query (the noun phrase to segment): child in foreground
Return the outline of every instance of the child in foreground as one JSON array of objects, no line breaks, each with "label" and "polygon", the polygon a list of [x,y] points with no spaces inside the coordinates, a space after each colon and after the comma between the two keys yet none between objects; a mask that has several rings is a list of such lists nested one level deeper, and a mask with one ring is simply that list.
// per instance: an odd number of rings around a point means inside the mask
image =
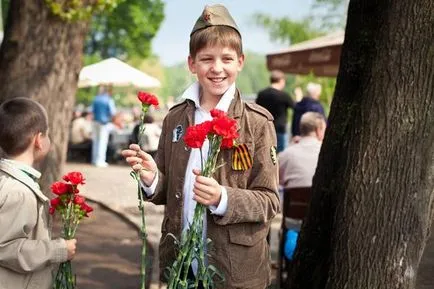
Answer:
[{"label": "child in foreground", "polygon": [[41,191],[38,184],[38,180],[42,174],[34,168],[34,164],[43,160],[49,151],[50,145],[47,114],[44,108],[37,102],[27,98],[14,98],[3,103],[0,107],[0,166],[0,289],[25,289],[29,288],[48,289],[52,287],[52,282],[54,265],[72,259],[75,254],[77,240],[51,239],[51,222],[49,212],[49,200]]}]

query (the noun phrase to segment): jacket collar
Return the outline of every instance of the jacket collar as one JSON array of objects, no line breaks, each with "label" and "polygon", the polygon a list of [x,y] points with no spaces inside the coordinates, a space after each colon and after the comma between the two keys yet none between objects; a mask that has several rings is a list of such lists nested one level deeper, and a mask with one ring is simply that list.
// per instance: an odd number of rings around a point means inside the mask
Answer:
[{"label": "jacket collar", "polygon": [[236,119],[241,117],[243,113],[244,109],[243,101],[241,99],[241,95],[238,89],[237,90],[236,88],[234,97],[229,107],[228,112],[228,116]]},{"label": "jacket collar", "polygon": [[[235,90],[234,95],[230,103],[227,113],[229,117],[236,119],[241,117],[243,113],[244,107],[243,102],[241,99],[241,95],[238,89],[236,87]],[[187,114],[190,115],[196,109],[196,105],[195,101],[188,97],[184,97],[187,105]],[[190,120],[190,124],[192,123]]]},{"label": "jacket collar", "polygon": [[44,202],[48,201],[49,200],[41,191],[38,184],[32,179],[29,175],[22,171],[12,163],[3,159],[0,159],[0,171],[2,171],[11,176],[25,185],[32,190],[34,194],[38,197]]}]

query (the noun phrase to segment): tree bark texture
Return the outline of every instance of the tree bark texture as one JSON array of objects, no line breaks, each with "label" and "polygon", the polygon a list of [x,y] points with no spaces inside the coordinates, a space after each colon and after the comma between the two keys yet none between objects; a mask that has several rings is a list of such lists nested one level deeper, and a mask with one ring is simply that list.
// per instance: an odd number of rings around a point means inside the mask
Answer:
[{"label": "tree bark texture", "polygon": [[83,22],[75,23],[68,23],[51,14],[43,0],[12,0],[10,7],[3,43],[0,49],[0,102],[16,97],[29,97],[38,101],[47,109],[49,119],[50,135],[52,143],[51,151],[41,166],[42,174],[42,187],[46,189],[50,183],[57,179],[65,162],[69,130],[69,124],[71,119],[79,73],[82,66],[82,52],[88,24]]},{"label": "tree bark texture", "polygon": [[341,64],[327,130],[313,184],[313,195],[308,214],[301,230],[298,248],[296,252],[289,289],[395,289],[414,288],[419,264],[429,232],[430,225],[433,217],[434,183],[434,0],[397,1],[387,0],[351,0],[349,6],[346,34],[341,57]]}]

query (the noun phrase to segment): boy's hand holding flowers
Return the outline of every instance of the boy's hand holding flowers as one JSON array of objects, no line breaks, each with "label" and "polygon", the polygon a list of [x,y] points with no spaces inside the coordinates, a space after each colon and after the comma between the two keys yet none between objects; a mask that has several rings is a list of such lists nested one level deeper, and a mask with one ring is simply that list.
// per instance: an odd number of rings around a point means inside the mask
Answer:
[{"label": "boy's hand holding flowers", "polygon": [[221,198],[222,190],[220,185],[214,178],[202,176],[200,170],[194,169],[193,172],[196,176],[196,181],[193,188],[194,196],[194,200],[203,205],[208,206],[218,206],[220,202]]},{"label": "boy's hand holding flowers", "polygon": [[135,144],[131,144],[128,150],[122,151],[122,155],[125,157],[127,162],[135,172],[139,173],[141,181],[147,186],[151,185],[156,176],[157,170],[157,166],[155,162],[151,156],[145,152],[141,150],[139,145]]},{"label": "boy's hand holding flowers", "polygon": [[65,240],[66,244],[67,252],[67,260],[71,260],[75,257],[76,251],[76,245],[77,241],[76,239],[72,239],[70,240]]}]

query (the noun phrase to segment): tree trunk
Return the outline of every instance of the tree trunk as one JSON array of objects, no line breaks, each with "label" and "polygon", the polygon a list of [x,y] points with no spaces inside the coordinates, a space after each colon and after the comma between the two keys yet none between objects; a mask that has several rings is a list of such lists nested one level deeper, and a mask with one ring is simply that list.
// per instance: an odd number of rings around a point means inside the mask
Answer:
[{"label": "tree trunk", "polygon": [[327,130],[313,184],[313,195],[309,211],[301,231],[289,288],[296,289],[369,289],[414,288],[419,264],[429,232],[430,225],[433,217],[434,179],[434,0],[399,1],[381,0],[350,0],[346,35],[341,57],[341,65]]},{"label": "tree trunk", "polygon": [[43,0],[16,0],[11,2],[5,30],[4,40],[0,50],[0,101],[20,96],[29,97],[38,101],[47,109],[49,119],[50,135],[52,143],[52,149],[41,167],[42,173],[42,186],[45,190],[50,183],[57,179],[65,162],[70,123],[75,97],[79,72],[82,66],[82,52],[88,23],[68,23],[51,14]]}]

